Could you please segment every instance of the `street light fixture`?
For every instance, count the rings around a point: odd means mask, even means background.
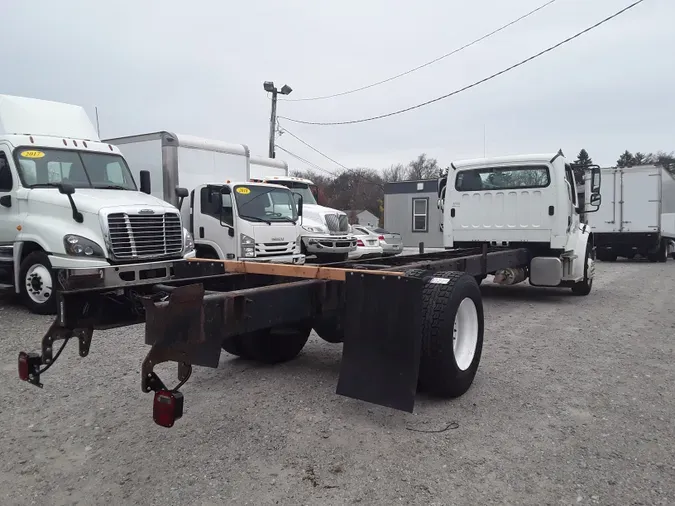
[[[269,146],[269,158],[275,158],[275,137],[276,115],[276,111],[277,97],[279,93],[283,95],[288,95],[292,92],[292,88],[285,84],[279,91],[274,85],[273,81],[264,81],[263,86],[264,90],[269,93],[272,93],[272,101],[270,121]]]

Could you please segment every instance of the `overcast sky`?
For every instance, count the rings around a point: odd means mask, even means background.
[[[266,79],[293,87],[292,99],[337,93],[390,77],[453,50],[543,4],[546,0],[320,0],[190,0],[118,0],[103,2],[88,0],[0,0],[2,63],[0,92],[79,104],[93,114],[98,105],[102,138],[165,130],[247,144],[254,154],[267,155],[270,101],[261,85]],[[285,123],[289,130],[346,166],[381,168],[427,153],[444,166],[457,159],[508,154],[562,150],[572,158],[584,147],[596,163],[611,165],[622,151],[675,151],[675,61],[674,0],[647,0],[622,16],[526,65],[471,90],[417,110],[386,119],[348,126],[313,126]],[[558,0],[552,5],[481,43],[401,79],[357,93],[328,100],[279,103],[279,115],[314,121],[341,121],[385,113],[440,96],[507,67],[579,31],[630,4],[633,0]],[[277,144],[333,172],[339,168],[285,134]],[[295,169],[305,165],[277,151]]]

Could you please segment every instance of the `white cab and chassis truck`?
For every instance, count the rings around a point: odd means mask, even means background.
[[[579,224],[570,168],[562,155],[532,155],[455,163],[448,177],[441,180],[439,196],[443,205],[446,240],[454,249],[433,253],[352,261],[329,265],[289,265],[220,260],[194,259],[174,262],[171,275],[160,284],[153,280],[124,283],[105,283],[70,270],[59,273],[59,314],[43,337],[39,353],[19,353],[18,366],[20,379],[40,386],[43,369],[54,362],[56,341],[60,351],[71,338],[77,337],[80,357],[87,355],[94,330],[145,323],[145,343],[151,346],[141,368],[141,385],[143,392],[154,392],[153,419],[160,426],[171,427],[183,414],[184,398],[179,388],[188,380],[194,365],[218,368],[221,349],[246,359],[268,363],[288,362],[301,352],[313,327],[326,342],[344,343],[337,390],[338,394],[412,413],[417,390],[442,398],[459,397],[469,389],[478,370],[483,345],[484,315],[478,279],[509,270],[528,274],[534,284],[549,286],[571,286],[576,294],[589,294],[593,273],[592,238],[587,228]],[[165,384],[153,369],[161,362],[178,362],[177,386]],[[586,182],[590,198],[585,211],[592,212],[598,203],[599,173],[591,171]]]
[[[311,180],[289,176],[286,162],[276,159],[255,156],[251,156],[251,181],[265,183],[280,184],[303,196],[303,223],[300,236],[302,251],[307,255],[314,255],[319,263],[341,262],[347,259],[349,253],[355,251],[357,246],[357,238],[351,234],[347,214],[338,210],[319,205],[317,188]]]
[[[306,256],[301,251],[299,236],[302,229],[297,196],[284,186],[250,182],[250,153],[247,146],[163,131],[105,140],[120,149],[134,172],[143,184],[143,190],[181,209],[183,220],[194,238],[197,258],[258,261],[303,264]],[[180,198],[176,193],[175,188],[185,188]]]
[[[96,131],[83,108],[73,105],[22,97],[0,95],[0,285],[16,292],[32,312],[47,314],[56,312],[56,287],[55,273],[65,269],[75,269],[106,277],[107,281],[163,278],[175,259],[194,256],[192,241],[176,208],[162,200],[140,192],[124,158],[115,146],[100,141]]]
[[[482,280],[486,274],[496,274],[495,281],[505,284],[515,284],[529,279],[530,285],[548,287],[570,287],[575,294],[584,295],[590,293],[594,274],[595,248],[591,229],[580,217],[599,211],[601,201],[600,190],[601,173],[598,166],[587,167],[584,180],[586,198],[583,207],[579,204],[572,164],[568,162],[561,151],[556,154],[527,155],[453,162],[448,176],[439,183],[439,207],[443,213],[443,242],[445,248],[471,247],[485,245],[527,249],[530,260],[526,263],[503,271],[482,273],[478,280]]]
[[[675,180],[671,174],[661,166],[646,165],[626,168],[602,168],[602,177],[604,181],[601,194],[603,203],[600,211],[590,216],[588,221],[595,238],[598,259],[602,261],[616,261],[617,257],[634,258],[637,254],[653,262],[666,262],[669,254],[675,258],[674,246],[675,234]]]

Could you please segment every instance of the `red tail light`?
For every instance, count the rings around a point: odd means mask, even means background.
[[[381,241],[384,241],[385,239],[383,235],[381,235],[377,238]]]
[[[364,247],[365,245],[361,239],[358,239],[357,242],[357,246]]]
[[[160,390],[155,393],[153,405],[153,420],[159,425],[165,427],[172,427],[176,421],[182,417],[183,413],[184,398],[182,393],[165,390]]]
[[[39,368],[41,360],[39,355],[35,353],[30,353],[20,352],[18,358],[18,371],[20,379],[24,381],[28,381],[32,379],[31,376],[35,377],[39,377]]]

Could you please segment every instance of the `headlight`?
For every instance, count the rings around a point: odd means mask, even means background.
[[[184,253],[188,253],[194,250],[195,248],[194,240],[192,234],[185,228],[183,228],[184,243]]]
[[[67,234],[63,239],[65,250],[68,255],[86,257],[105,257],[103,250],[97,243],[86,238],[77,235]]]
[[[244,234],[240,234],[241,250],[241,256],[245,258],[251,258],[255,257],[255,240],[252,238]]]
[[[309,232],[316,233],[328,233],[327,229],[323,227],[306,225],[302,225],[303,229]]]

